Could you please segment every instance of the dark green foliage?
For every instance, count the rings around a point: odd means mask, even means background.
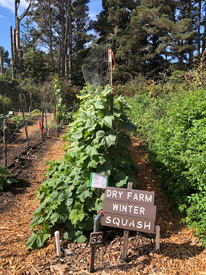
[[[10,61],[9,54],[8,50],[5,50],[4,47],[1,46],[2,59],[3,65],[3,73],[4,73],[8,74],[9,72],[9,66],[11,62]]]
[[[87,48],[86,45],[88,43],[93,39],[93,35],[88,33],[92,28],[92,22],[89,16],[89,13],[88,0],[83,0],[81,1],[74,1],[73,6],[73,10],[72,19],[73,21],[72,26],[72,30],[71,30],[73,35],[72,42],[72,46],[71,53],[72,51],[71,64],[72,65],[71,72],[71,79],[73,84],[81,87],[82,89],[85,82],[83,77],[83,73],[82,72],[81,67],[85,59],[87,59],[91,53],[91,48]]]
[[[0,85],[2,92],[3,96],[4,96],[6,113],[8,113],[8,111],[9,109],[14,110],[18,110],[19,105],[18,104],[19,93],[20,93],[19,81],[15,79],[13,79],[5,74],[1,75],[0,76]],[[2,115],[3,111],[2,100],[1,102],[0,100],[0,112]],[[1,97],[1,93],[0,95]],[[6,95],[6,99],[5,97]]]
[[[23,65],[23,71],[22,76],[25,78],[32,78],[33,82],[36,83],[34,82],[38,83],[38,80],[44,81],[49,74],[50,72],[50,70],[46,63],[45,58],[45,53],[42,51],[34,48],[30,48],[30,50],[24,54]]]
[[[67,152],[61,161],[57,161],[51,162],[46,174],[47,177],[37,192],[38,194],[37,199],[41,199],[40,205],[33,215],[30,228],[33,229],[37,226],[44,224],[44,226],[57,226],[61,224],[65,224],[64,238],[79,242],[84,242],[87,240],[85,233],[93,228],[93,218],[102,207],[104,195],[104,190],[100,190],[98,198],[96,189],[89,187],[90,176],[91,172],[97,172],[103,175],[110,175],[109,186],[126,187],[128,182],[133,182],[136,187],[136,182],[132,175],[138,173],[138,166],[134,164],[130,155],[128,148],[131,142],[127,132],[119,130],[134,131],[135,127],[128,119],[125,112],[129,107],[121,96],[115,99],[113,112],[110,111],[112,97],[111,94],[111,87],[107,86],[103,91],[102,88],[94,89],[92,85],[83,89],[79,96],[81,103],[80,108],[74,116],[74,122],[69,125],[68,133],[64,138],[71,142]],[[42,241],[48,237],[48,230],[44,231],[35,231],[26,244],[27,248],[34,248],[42,246]]]
[[[7,177],[10,175],[10,174],[7,168],[5,167],[0,166],[0,190],[3,190],[4,187],[8,186],[14,182],[17,182],[17,180],[10,178]]]
[[[99,35],[98,43],[104,42],[105,41],[111,38],[111,34],[113,33],[113,27],[110,22],[108,22],[109,11],[108,6],[108,0],[102,0],[102,4],[103,10],[99,13],[101,14],[97,15],[97,20],[93,22],[93,26],[96,32],[97,31]]]
[[[58,75],[69,79],[70,85],[72,84],[83,87],[84,83],[83,75],[81,71],[81,65],[88,56],[91,50],[87,49],[87,44],[92,40],[93,35],[88,33],[92,27],[92,22],[89,16],[88,0],[83,0],[79,1],[75,0],[65,1],[39,1],[32,2],[32,8],[29,14],[29,18],[28,22],[30,26],[24,36],[24,41],[31,41],[31,43],[40,46],[44,46],[49,50],[46,56],[47,65],[53,73],[58,73]],[[25,49],[30,52],[28,43],[25,43]]]
[[[56,103],[57,103],[56,107],[57,111],[57,122],[61,124],[68,124],[72,119],[72,112],[69,112],[68,108],[66,106],[63,102],[64,96],[65,98],[65,93],[64,93],[62,84],[59,79],[57,75],[54,80],[54,88],[56,99]],[[56,113],[56,110],[55,111]]]
[[[178,68],[185,69],[184,63],[187,57],[187,53],[195,50],[188,43],[192,38],[193,32],[191,29],[191,21],[189,17],[182,17],[178,18],[177,13],[179,7],[177,1],[149,1],[145,0],[141,1],[130,1],[108,0],[103,2],[103,11],[97,17],[98,20],[94,23],[96,29],[103,37],[98,38],[100,42],[103,39],[114,38],[114,43],[112,47],[115,55],[116,65],[114,73],[114,80],[116,84],[124,84],[129,80],[133,79],[139,72],[145,75],[152,73],[157,77],[159,73],[163,72],[166,68],[173,70]]]
[[[130,116],[137,127],[139,132],[146,138],[148,145],[149,158],[156,172],[160,175],[162,183],[165,189],[165,193],[170,199],[172,212],[179,215],[179,211],[183,211],[186,215],[183,221],[190,227],[195,228],[196,234],[200,235],[203,245],[206,246],[206,219],[205,210],[206,180],[205,176],[206,172],[206,134],[206,91],[202,89],[195,90],[191,91],[179,90],[174,93],[164,94],[161,97],[151,98],[146,94],[136,95],[131,102],[133,111]]]

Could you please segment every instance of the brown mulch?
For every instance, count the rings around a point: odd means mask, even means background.
[[[0,226],[0,275],[8,275],[13,274],[17,275],[26,274],[30,275],[43,274],[89,274],[89,266],[91,250],[87,243],[79,244],[68,242],[62,240],[61,244],[64,254],[61,259],[56,257],[55,241],[54,237],[49,240],[43,249],[27,251],[25,247],[25,242],[31,234],[29,226],[32,214],[38,206],[39,202],[34,202],[35,196],[34,191],[39,188],[40,184],[43,180],[46,167],[43,161],[56,159],[59,160],[64,152],[62,149],[64,143],[60,138],[66,130],[64,128],[59,138],[54,135],[41,144],[41,148],[36,149],[35,154],[36,160],[27,160],[23,163],[26,168],[16,175],[20,182],[0,193],[0,209],[1,213]],[[160,250],[155,251],[155,235],[135,232],[130,232],[128,251],[128,255],[130,262],[126,263],[121,261],[122,248],[123,244],[123,231],[119,229],[104,229],[103,244],[96,249],[95,266],[95,274],[180,274],[206,274],[206,249],[203,249],[198,239],[192,230],[187,231],[185,226],[179,223],[179,219],[173,217],[170,211],[168,202],[164,197],[164,193],[160,184],[152,173],[152,168],[147,164],[146,155],[139,142],[134,137],[132,140],[131,153],[134,160],[140,167],[139,175],[137,179],[139,188],[143,190],[155,191],[155,204],[157,208],[156,224],[161,226],[161,239]]]
[[[35,145],[40,143],[42,138],[41,139],[41,134],[39,125],[39,121],[41,121],[41,116],[35,116],[28,120],[26,128],[27,130],[27,136],[26,137],[26,132],[24,127],[16,127],[14,133],[7,133],[7,143],[6,147],[7,153],[7,167],[8,167],[14,163],[16,157],[20,155],[28,148],[28,144],[30,148],[35,147]],[[0,165],[4,166],[5,164],[5,152],[4,145],[2,142],[0,145]],[[44,119],[44,131],[46,131],[46,122],[47,120],[47,125],[52,118],[53,120],[53,114],[48,113],[47,115],[47,119],[48,120]],[[27,144],[27,137],[28,135],[28,142]]]

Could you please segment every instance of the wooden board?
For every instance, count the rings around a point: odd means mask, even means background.
[[[148,219],[154,219],[155,221],[156,215],[156,206],[152,206],[145,204],[146,205],[132,203],[128,202],[118,201],[115,200],[115,201],[104,199],[103,204],[103,208],[104,212],[109,213],[126,215],[136,217],[140,217]]]
[[[138,218],[129,216],[125,216],[117,214],[108,213],[104,213],[102,219],[102,224],[103,226],[107,226],[119,228],[136,231],[150,233],[154,233],[155,222],[156,221],[152,219]]]
[[[145,204],[149,204],[154,205],[154,197],[155,193],[154,192],[138,190],[128,189],[122,188],[106,187],[105,192],[105,199],[110,200],[124,201],[128,201],[134,203]]]

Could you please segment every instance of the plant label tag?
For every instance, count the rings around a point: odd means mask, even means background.
[[[90,246],[92,247],[102,244],[103,232],[92,232],[90,235]]]
[[[91,173],[90,182],[90,187],[99,188],[105,189],[109,182],[109,176],[101,176],[100,174],[96,173]]]
[[[9,115],[13,115],[13,111],[9,111]]]

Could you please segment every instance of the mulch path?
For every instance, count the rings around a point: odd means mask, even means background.
[[[35,201],[35,192],[39,187],[44,177],[46,166],[44,163],[47,160],[60,160],[64,152],[62,148],[65,143],[61,140],[61,136],[67,131],[64,128],[59,138],[54,135],[41,144],[41,148],[36,148],[34,155],[38,158],[31,160],[26,160],[22,165],[26,167],[20,172],[15,171],[19,182],[6,189],[0,193],[0,275],[8,275],[13,274],[17,275],[26,274],[30,275],[47,274],[53,275],[70,274],[89,274],[89,266],[91,249],[87,243],[81,244],[77,244],[61,240],[61,246],[64,252],[63,258],[57,258],[54,237],[49,240],[42,249],[26,251],[25,242],[31,234],[29,226],[32,215],[40,203]],[[137,179],[138,185],[142,190],[155,191],[155,204],[157,208],[156,224],[160,226],[161,230],[160,250],[155,251],[155,235],[141,233],[130,231],[128,250],[128,255],[130,262],[126,263],[121,261],[121,257],[123,244],[123,231],[119,229],[104,228],[103,244],[96,249],[95,266],[95,274],[169,274],[206,274],[206,249],[202,248],[201,244],[192,230],[187,231],[186,227],[179,223],[179,219],[174,219],[169,209],[169,205],[160,184],[156,179],[152,172],[152,167],[148,166],[145,153],[138,140],[132,137],[131,153],[134,160],[140,167],[139,175]]]

